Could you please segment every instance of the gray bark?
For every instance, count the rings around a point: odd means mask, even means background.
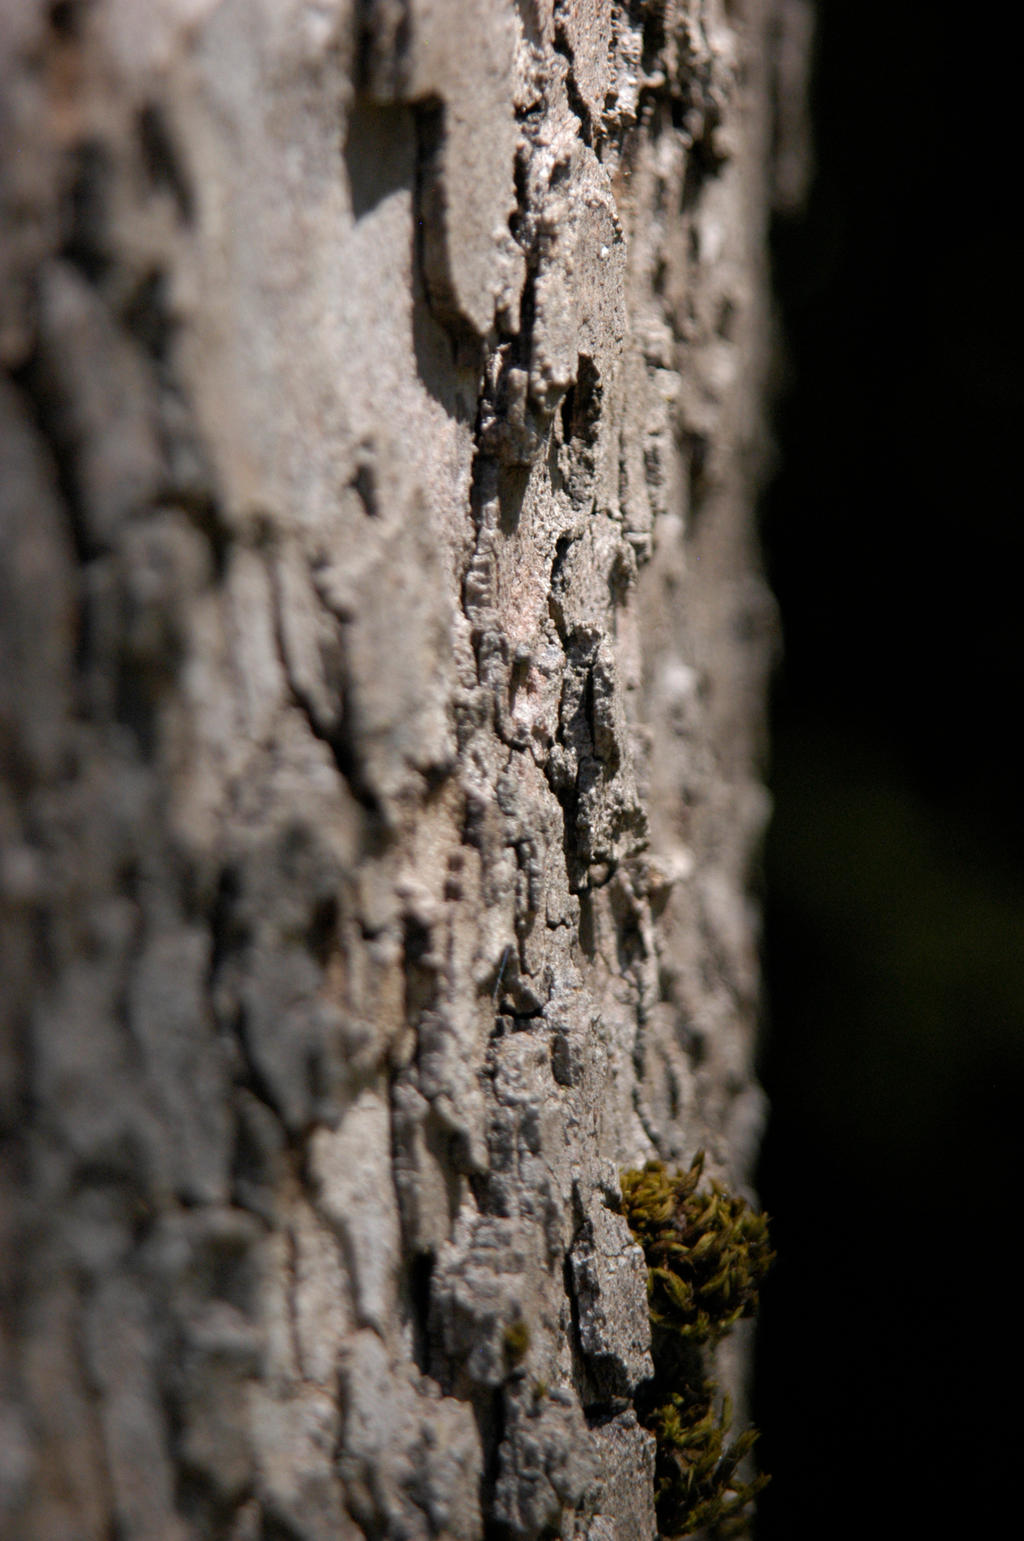
[[[650,1364],[643,1261],[617,1208],[619,1169],[707,1147],[711,1173],[747,1180],[764,1110],[750,1067],[758,996],[757,925],[749,881],[767,810],[758,767],[773,610],[757,566],[751,511],[761,459],[773,0],[560,4],[552,0],[67,0],[0,3],[0,356],[0,796],[3,1035],[0,1045],[0,1530],[48,1541],[209,1537],[650,1537],[652,1444],[629,1405]]]

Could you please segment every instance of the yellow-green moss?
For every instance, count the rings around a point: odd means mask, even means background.
[[[524,1319],[518,1318],[505,1327],[503,1335],[503,1347],[505,1362],[509,1372],[521,1364],[529,1350],[532,1340],[529,1325]]]
[[[647,1411],[643,1421],[657,1440],[655,1496],[659,1530],[664,1538],[682,1537],[707,1528],[718,1538],[739,1533],[744,1529],[744,1510],[769,1479],[762,1474],[747,1481],[736,1477],[737,1469],[756,1442],[757,1432],[749,1428],[727,1447],[724,1440],[731,1426],[731,1408],[726,1397],[720,1416],[715,1411],[717,1388],[709,1381],[670,1394]]]
[[[726,1193],[719,1183],[698,1190],[705,1155],[700,1151],[688,1171],[672,1175],[662,1162],[649,1162],[642,1170],[623,1173],[621,1179],[626,1220],[644,1251],[649,1270],[649,1295],[652,1324],[701,1343],[715,1344],[742,1317],[753,1312],[759,1285],[774,1256],[770,1248],[766,1216],[751,1210],[743,1199]]]
[[[659,1530],[664,1538],[682,1537],[704,1528],[723,1538],[742,1529],[744,1509],[768,1479],[739,1480],[735,1472],[758,1436],[750,1429],[725,1446],[732,1414],[727,1399],[716,1417],[717,1388],[706,1377],[706,1355],[740,1318],[754,1312],[759,1285],[774,1256],[769,1243],[767,1218],[715,1183],[700,1190],[704,1156],[700,1151],[687,1171],[672,1173],[659,1161],[621,1175],[625,1217],[647,1260],[654,1377],[637,1394],[637,1413],[657,1440],[655,1491]]]

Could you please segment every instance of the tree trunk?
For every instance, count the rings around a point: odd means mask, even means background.
[[[654,1156],[681,1162],[704,1146],[712,1174],[746,1181],[764,1110],[751,1066],[758,993],[757,919],[748,888],[767,809],[758,769],[773,610],[759,573],[751,520],[761,446],[773,2],[557,0],[2,0],[0,382],[0,824],[2,863],[0,1530],[12,1539],[158,1541],[176,1538],[650,1537],[652,1440],[630,1404],[650,1365],[644,1264],[621,1215],[618,1172]],[[723,1373],[742,1379],[742,1344]]]

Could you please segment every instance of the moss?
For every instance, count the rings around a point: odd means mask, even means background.
[[[531,1343],[531,1332],[527,1322],[520,1318],[506,1325],[503,1335],[503,1350],[507,1369],[511,1371],[520,1365],[528,1353]]]
[[[759,1285],[774,1256],[769,1243],[767,1218],[715,1183],[700,1189],[704,1158],[700,1152],[687,1171],[671,1173],[662,1162],[649,1162],[641,1171],[626,1171],[621,1178],[625,1218],[646,1255],[655,1375],[637,1395],[637,1414],[657,1440],[655,1491],[659,1530],[663,1537],[682,1537],[702,1528],[722,1537],[738,1534],[744,1526],[743,1512],[768,1479],[741,1480],[736,1472],[758,1436],[750,1429],[726,1446],[732,1416],[727,1398],[716,1415],[717,1389],[706,1376],[708,1354],[737,1321],[755,1310]]]
[[[737,1478],[737,1469],[756,1443],[756,1430],[748,1429],[727,1447],[724,1441],[731,1425],[731,1411],[727,1397],[720,1415],[716,1415],[717,1388],[709,1381],[685,1388],[655,1403],[643,1420],[657,1440],[655,1497],[659,1528],[663,1537],[687,1536],[698,1530],[711,1529],[719,1538],[745,1530],[744,1510],[769,1479],[762,1474],[748,1481]]]
[[[688,1171],[672,1175],[662,1162],[650,1162],[641,1170],[622,1174],[625,1218],[644,1251],[649,1270],[649,1292],[652,1326],[713,1346],[742,1317],[753,1313],[759,1285],[774,1256],[769,1245],[767,1217],[750,1209],[743,1199],[726,1193],[718,1183],[699,1191],[704,1155],[700,1151]]]

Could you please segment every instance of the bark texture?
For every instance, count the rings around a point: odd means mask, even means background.
[[[3,1029],[0,1045],[0,1527],[11,1539],[171,1541],[175,1538],[645,1538],[653,1535],[652,1443],[629,1404],[650,1366],[644,1263],[619,1211],[619,1169],[707,1147],[711,1172],[745,1181],[763,1114],[750,1063],[759,976],[749,875],[767,810],[757,766],[772,615],[751,536],[761,440],[773,0],[521,0],[2,0],[0,351],[0,797]]]

